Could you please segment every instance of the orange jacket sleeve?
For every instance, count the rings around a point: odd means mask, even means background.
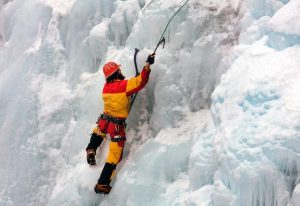
[[[129,96],[141,90],[147,83],[149,79],[150,72],[151,72],[150,68],[145,66],[140,74],[136,77],[135,77],[128,79],[127,85],[126,88],[126,95]]]

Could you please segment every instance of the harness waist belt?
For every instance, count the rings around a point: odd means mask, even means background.
[[[126,119],[122,119],[113,117],[105,114],[101,114],[99,118],[97,119],[102,119],[110,121],[114,123],[114,124],[118,124],[121,125],[125,124]]]

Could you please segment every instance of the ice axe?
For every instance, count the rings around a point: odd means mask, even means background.
[[[136,72],[135,76],[138,76],[139,75],[139,71],[138,70],[136,58],[139,51],[139,49],[135,48],[134,59],[135,70]],[[130,105],[129,109],[129,113],[130,112],[134,102],[135,102],[136,97],[138,93],[134,93],[131,97]]]
[[[156,51],[158,47],[162,44],[164,49],[165,44],[165,39],[162,35],[162,37],[158,43],[153,53],[151,54],[152,56],[156,54]]]
[[[153,53],[151,54],[153,55],[157,54],[156,53],[157,48],[161,45],[159,44],[163,44],[163,47],[164,49],[165,41],[164,35],[170,23],[173,19],[179,12],[188,2],[190,0],[186,0],[184,4],[178,9],[170,19],[167,24],[162,34],[156,47]]]
[[[172,20],[178,13],[188,2],[190,0],[186,0],[184,4],[178,9],[170,19],[167,24],[163,32],[155,49],[153,53],[151,54],[152,56],[156,54],[156,51],[161,44],[163,44],[163,49],[165,45],[165,40],[164,35],[169,25]],[[139,74],[139,73],[136,60],[137,55],[139,51],[139,49],[135,48],[134,58],[134,62],[135,66],[136,76],[140,75]],[[135,100],[138,93],[134,93],[131,98],[130,106],[129,111],[130,112]]]

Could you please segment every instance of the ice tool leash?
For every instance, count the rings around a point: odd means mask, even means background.
[[[184,4],[178,9],[170,19],[167,24],[163,32],[155,49],[152,55],[155,55],[156,53],[156,51],[161,44],[163,44],[163,47],[164,49],[165,41],[164,35],[170,23],[173,19],[179,12],[190,0],[186,0]],[[139,74],[139,73],[136,60],[137,55],[139,51],[139,49],[135,48],[134,58],[134,62],[135,66],[136,76],[140,75]],[[136,97],[138,93],[139,92],[135,93],[131,96],[131,101],[129,111],[130,112],[133,105],[135,101]]]

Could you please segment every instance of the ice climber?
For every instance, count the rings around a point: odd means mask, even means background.
[[[106,162],[97,183],[94,188],[96,193],[101,193],[108,194],[111,189],[110,183],[115,172],[117,164],[121,161],[124,146],[126,139],[126,132],[125,134],[126,125],[125,121],[129,113],[130,101],[130,96],[142,89],[147,84],[151,70],[150,65],[154,63],[155,58],[154,55],[149,55],[141,73],[137,76],[126,80],[120,69],[120,65],[114,62],[107,62],[102,69],[105,76],[106,82],[103,89],[102,96],[104,103],[104,109],[103,114],[100,115],[97,122],[97,126],[93,130],[89,143],[86,149],[87,155],[87,163],[94,166],[96,163],[95,157],[97,148],[100,146],[104,138],[110,139],[108,156],[107,157]]]

